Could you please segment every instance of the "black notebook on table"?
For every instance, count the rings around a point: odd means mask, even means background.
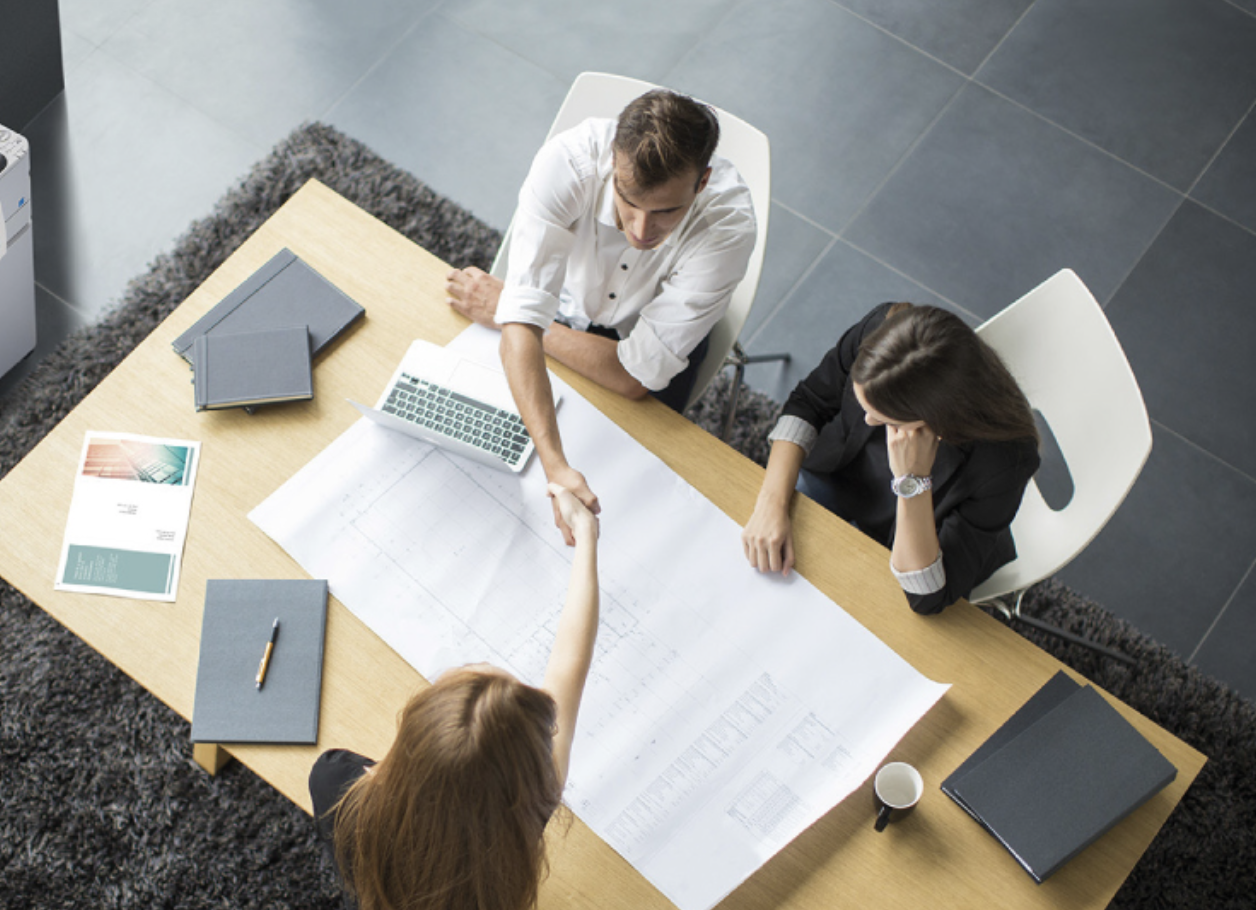
[[[193,742],[228,743],[315,744],[318,733],[328,586],[326,580],[209,580],[206,589],[191,736]],[[261,688],[255,680],[276,618],[280,623]]]
[[[283,249],[228,295],[173,342],[174,350],[190,362],[193,358],[193,344],[202,335],[235,334],[277,329],[300,325],[308,326],[311,354],[316,355],[365,313],[365,309],[287,249]]]
[[[942,784],[942,789],[1000,841],[1037,882],[1041,882],[1175,778],[1177,770],[1091,686],[1081,686],[1060,671]]]

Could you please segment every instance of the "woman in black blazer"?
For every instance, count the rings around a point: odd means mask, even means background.
[[[916,612],[935,613],[963,597],[1016,555],[1009,529],[1027,484],[1039,466],[1038,437],[1029,403],[996,353],[954,314],[940,308],[890,302],[879,306],[844,334],[813,372],[793,390],[771,435],[771,455],[754,513],[741,535],[747,560],[760,571],[789,572],[795,560],[789,506],[795,487],[891,549],[891,568]]]

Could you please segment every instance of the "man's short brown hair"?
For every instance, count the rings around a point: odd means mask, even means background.
[[[695,181],[699,183],[719,142],[719,124],[713,109],[686,96],[661,88],[646,93],[630,103],[620,114],[613,144],[617,157],[631,167],[634,189],[651,190],[679,176],[695,175]]]

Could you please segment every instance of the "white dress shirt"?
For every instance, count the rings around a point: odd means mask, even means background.
[[[615,329],[619,333],[618,356],[625,370],[649,390],[660,391],[688,365],[688,355],[725,313],[733,290],[743,277],[755,241],[756,225],[749,190],[730,162],[715,155],[710,179],[678,226],[656,249],[645,251],[633,249],[617,226],[614,205],[612,144],[616,127],[615,120],[591,119],[554,137],[539,150],[521,190],[513,224],[505,284],[496,312],[497,323],[524,323],[546,329],[558,314],[578,330],[593,323]]]

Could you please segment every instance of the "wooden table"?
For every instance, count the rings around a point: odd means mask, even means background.
[[[445,264],[314,181],[279,210],[0,483],[0,518],[8,529],[0,555],[0,575],[184,717],[192,716],[203,594],[207,578],[304,578],[292,559],[246,518],[247,514],[358,418],[343,399],[374,400],[414,337],[445,344],[467,325],[443,303]],[[812,826],[723,902],[723,908],[951,907],[1104,907],[1204,764],[1204,757],[1122,703],[1116,705],[1179,769],[1177,780],[1040,887],[1036,886],[996,842],[937,789],[946,776],[1062,665],[976,608],[962,603],[928,619],[912,614],[888,569],[888,552],[807,499],[795,506],[797,570],[928,677],[954,686],[889,756],[916,764],[926,780],[926,794],[916,812],[881,835],[874,832],[870,781]],[[166,604],[53,591],[53,583],[83,437],[89,429],[201,440],[203,447],[177,602]],[[188,366],[171,350],[171,341],[282,247],[289,247],[366,308],[367,319],[319,357],[314,400],[246,414],[240,411],[194,412]],[[319,752],[336,746],[382,756],[393,738],[397,711],[424,680],[334,598],[329,606],[319,745],[315,747],[231,746],[230,753],[308,812],[307,772]],[[740,524],[750,515],[763,470],[654,400],[630,403],[555,366],[559,374]],[[544,908],[669,908],[671,904],[578,819],[550,835],[551,874],[541,895]]]

